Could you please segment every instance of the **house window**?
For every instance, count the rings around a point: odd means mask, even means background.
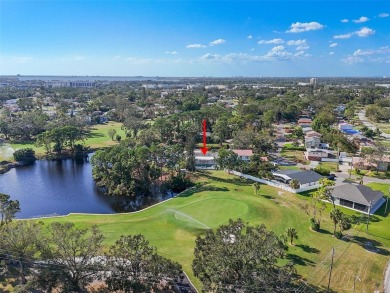
[[[368,207],[365,205],[360,204],[356,203],[355,203],[354,207],[355,209],[367,212],[368,211]]]
[[[340,205],[348,207],[353,208],[353,203],[354,202],[350,201],[344,199],[340,199]],[[356,209],[356,204],[355,207]]]

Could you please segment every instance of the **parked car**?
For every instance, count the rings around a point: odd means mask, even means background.
[[[336,175],[334,174],[329,174],[327,178],[327,179],[331,180],[335,180]]]

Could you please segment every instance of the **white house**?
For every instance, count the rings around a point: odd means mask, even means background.
[[[253,155],[253,151],[249,149],[245,150],[233,150],[233,152],[237,154],[240,159],[244,161],[250,161],[250,159]]]
[[[208,151],[205,156],[199,149],[195,149],[197,150],[194,150],[195,162],[195,168],[198,169],[215,169],[216,167],[216,163],[215,159],[217,156],[217,154],[209,151]]]
[[[273,172],[273,176],[276,180],[284,183],[289,184],[291,180],[297,180],[300,185],[300,187],[301,191],[315,189],[319,187],[320,187],[320,182],[319,184],[320,179],[324,178],[324,177],[317,173],[311,170],[304,170],[306,171],[298,170],[284,170],[282,171],[277,171]]]
[[[325,150],[313,149],[307,149],[304,155],[307,160],[321,161],[322,158],[328,158],[328,152],[323,151]]]
[[[306,136],[305,139],[305,147],[306,149],[313,148],[320,148],[321,141],[320,137],[315,137],[317,136],[311,137]]]

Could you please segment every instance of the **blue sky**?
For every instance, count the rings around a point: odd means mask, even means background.
[[[145,1],[46,0],[0,0],[0,74],[47,75],[196,76],[390,76],[390,5],[388,0],[352,1],[321,1],[317,0],[295,1],[201,1]]]

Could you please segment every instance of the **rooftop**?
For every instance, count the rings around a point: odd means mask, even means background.
[[[334,187],[332,194],[333,196],[357,203],[368,206],[373,205],[379,200],[383,197],[383,193],[379,191],[374,190],[366,186],[354,183],[347,183]]]

